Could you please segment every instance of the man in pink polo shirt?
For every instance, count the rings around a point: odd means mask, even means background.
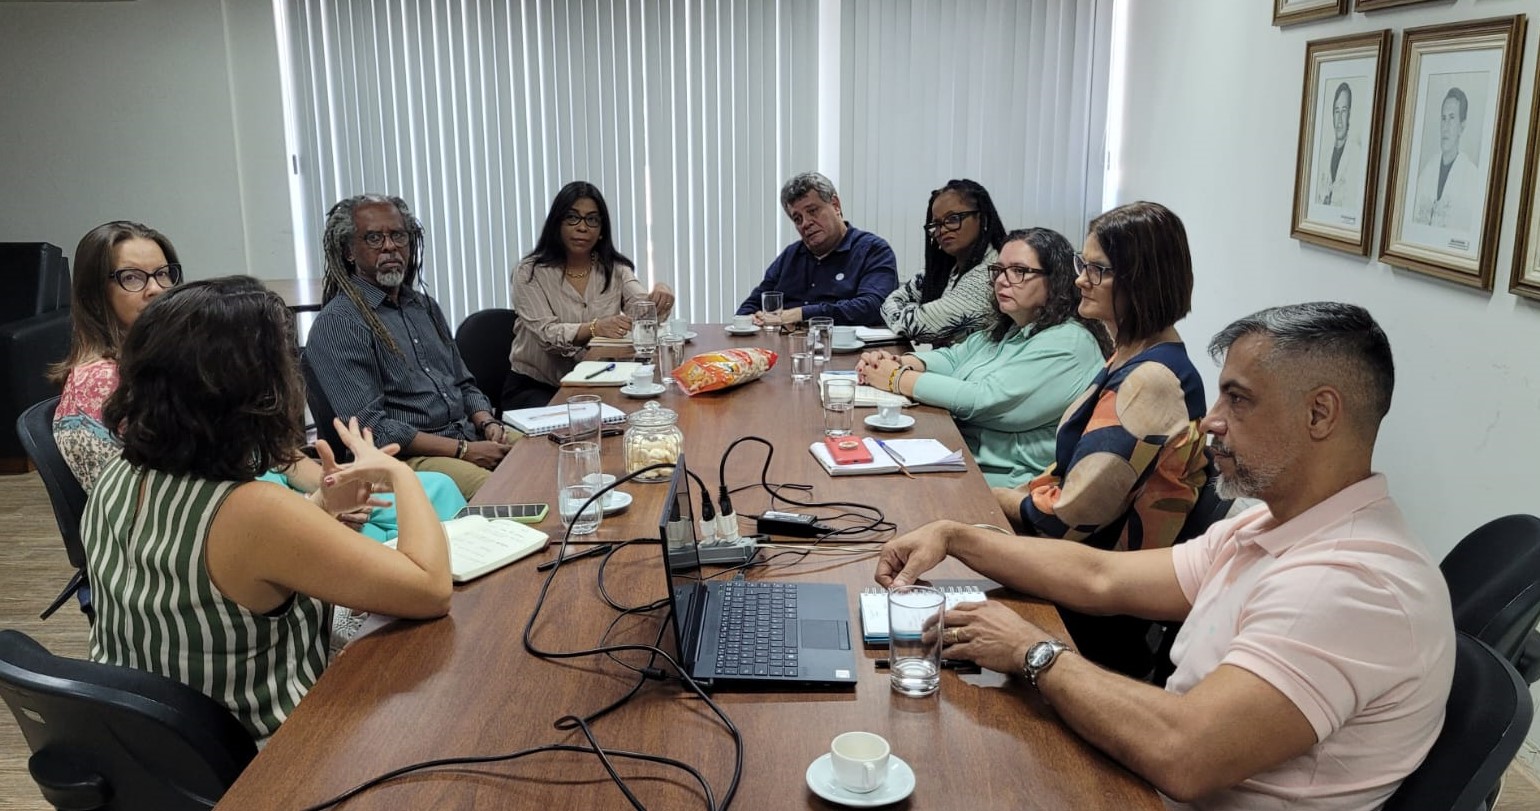
[[[1171,653],[1176,671],[1164,690],[1100,669],[998,602],[974,603],[946,612],[945,655],[1026,676],[1076,732],[1158,786],[1169,798],[1203,809],[1377,809],[1421,762],[1440,731],[1454,667],[1455,635],[1446,584],[1389,496],[1386,479],[1370,469],[1375,437],[1390,404],[1395,374],[1388,339],[1366,311],[1351,304],[1313,303],[1264,310],[1230,325],[1211,341],[1210,352],[1223,362],[1218,400],[1205,417],[1224,495],[1254,497],[1263,503],[1190,542],[1167,549],[1108,552],[1061,540],[1008,536],[952,522],[936,522],[885,544],[875,578],[884,587],[910,583],[949,554],[1006,586],[1086,612],[1186,621]]]

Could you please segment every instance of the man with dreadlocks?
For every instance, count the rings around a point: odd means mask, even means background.
[[[333,412],[344,418],[356,416],[380,444],[398,443],[401,457],[411,468],[449,474],[467,500],[473,496],[508,451],[504,426],[493,416],[489,399],[477,388],[456,347],[439,306],[424,292],[414,289],[421,263],[422,227],[400,197],[365,194],[341,200],[328,212],[323,239],[325,258],[324,306],[313,324],[304,358]]]

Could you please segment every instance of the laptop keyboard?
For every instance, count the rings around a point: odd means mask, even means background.
[[[796,584],[768,582],[734,581],[722,584],[719,592],[722,609],[715,674],[721,676],[798,677],[798,612]]]

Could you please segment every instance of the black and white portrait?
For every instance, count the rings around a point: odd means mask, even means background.
[[[1420,162],[1411,214],[1414,223],[1452,230],[1468,234],[1476,228],[1484,200],[1485,182],[1482,162],[1486,156],[1483,141],[1490,141],[1489,120],[1482,112],[1491,106],[1485,103],[1490,76],[1479,72],[1430,75],[1428,79],[1425,110],[1421,127],[1422,148],[1417,151]]]

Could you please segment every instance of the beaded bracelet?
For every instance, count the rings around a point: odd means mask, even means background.
[[[903,366],[899,364],[890,375],[888,382],[888,389],[890,392],[897,393],[897,386],[901,378],[901,373],[907,369]]]

